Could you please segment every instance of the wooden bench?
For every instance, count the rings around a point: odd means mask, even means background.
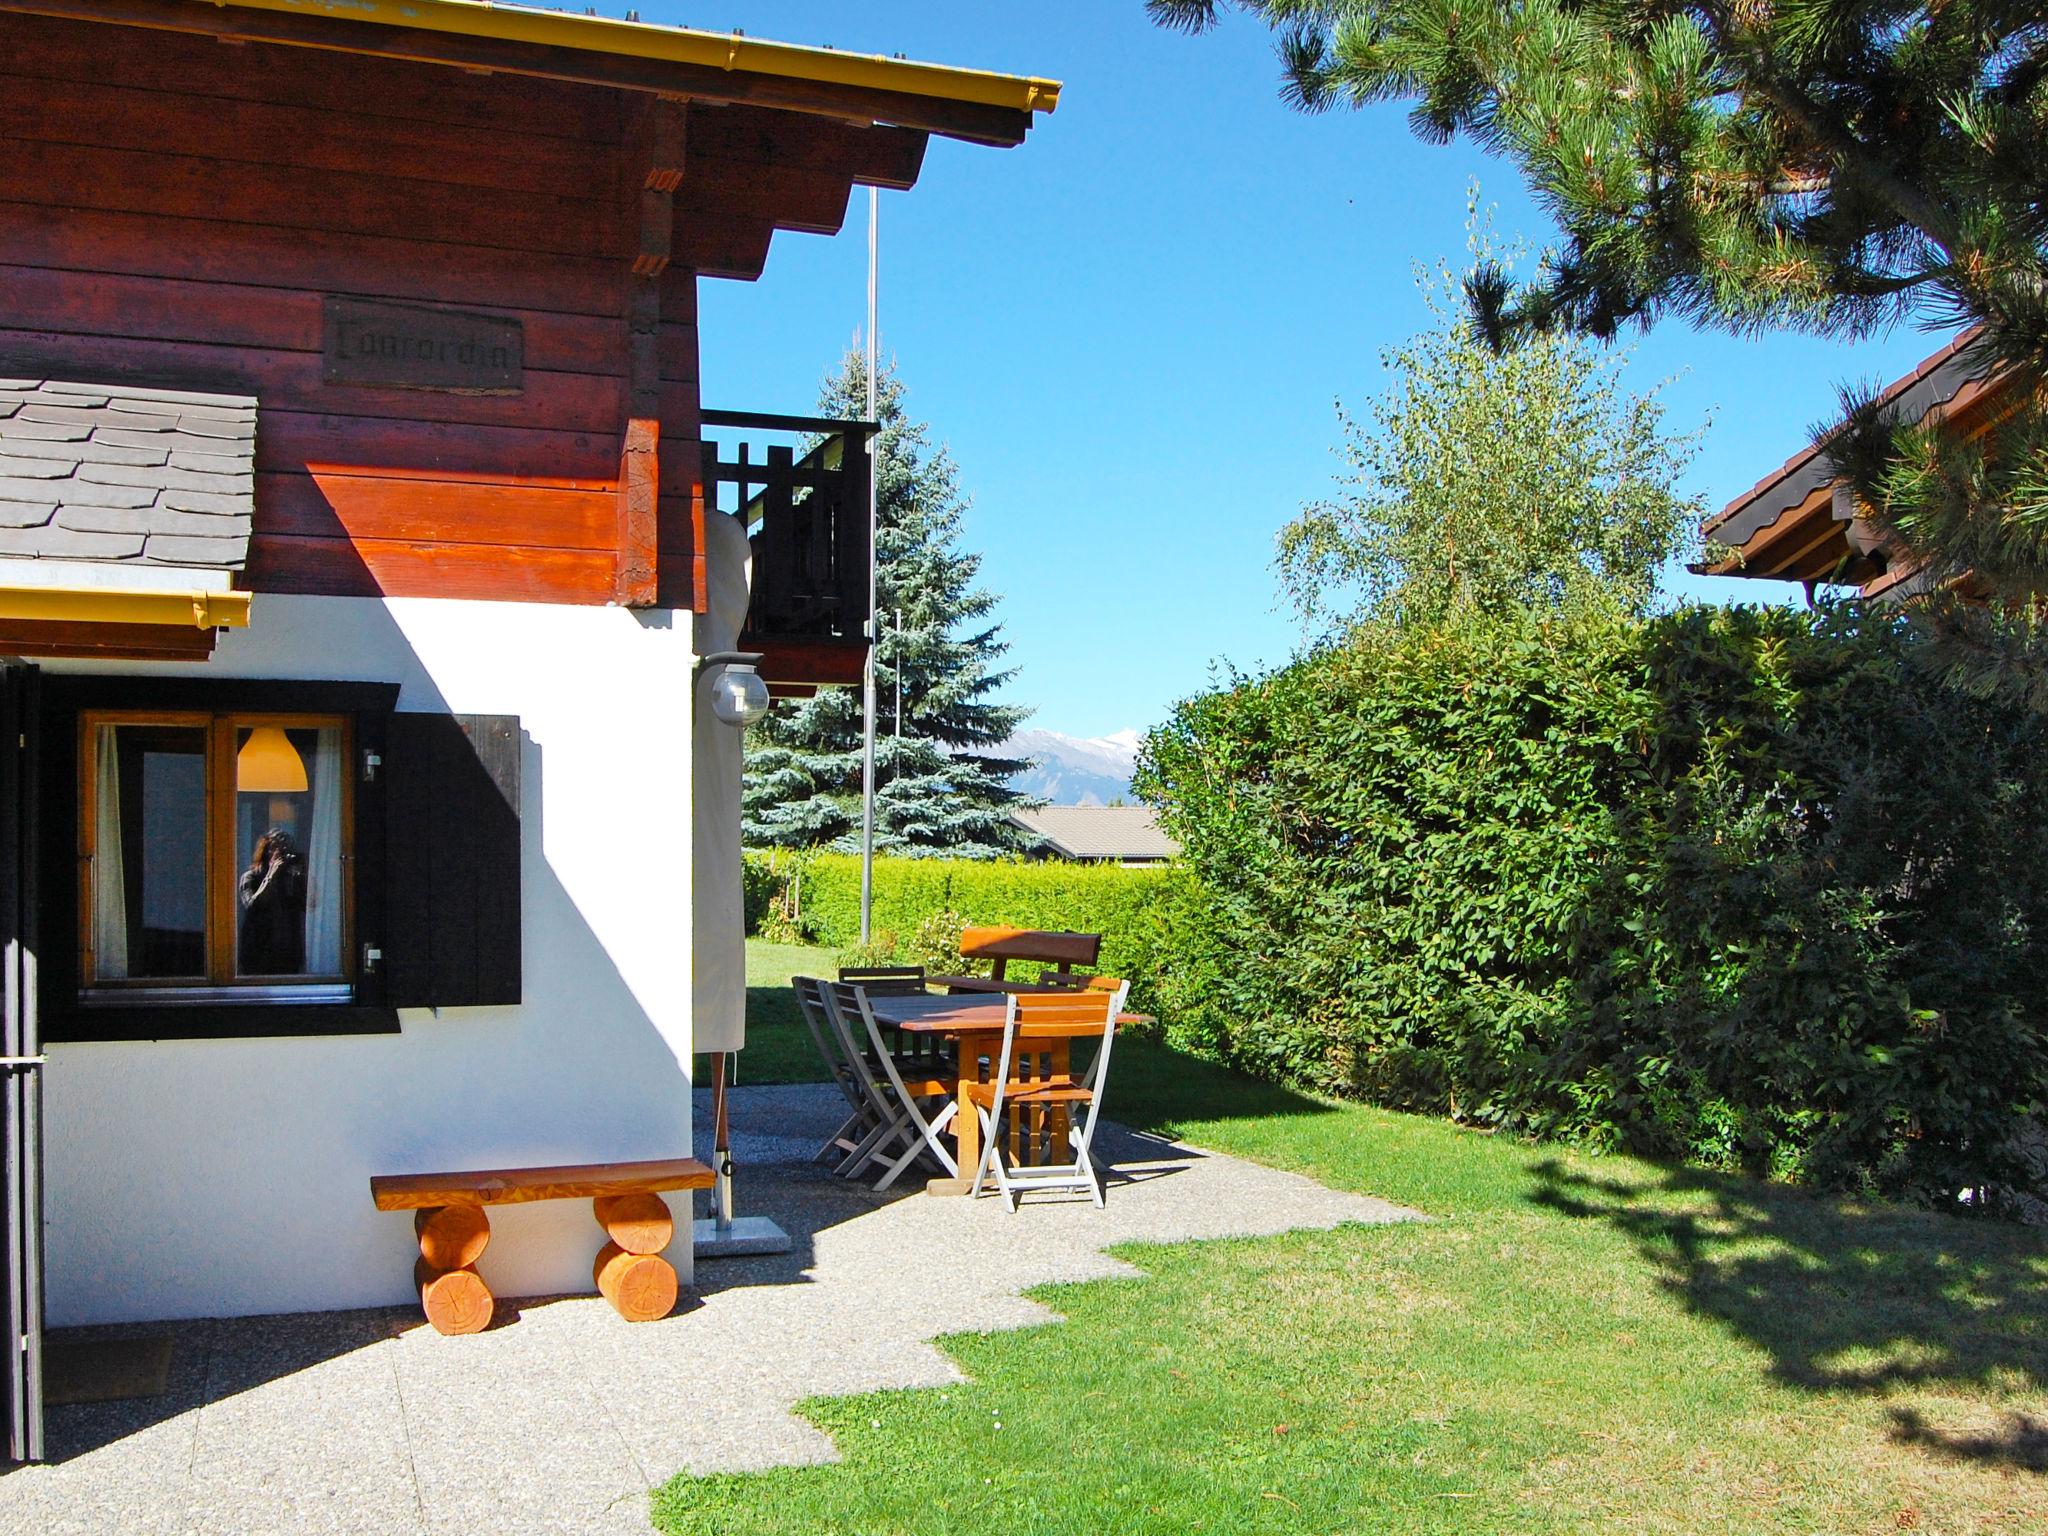
[[[1098,960],[1102,939],[1100,934],[990,926],[966,927],[959,947],[964,958],[990,960],[992,975],[934,976],[927,980],[952,992],[1037,992],[1084,985],[1084,978],[1072,975],[1074,965],[1095,966]],[[1005,971],[1010,960],[1037,962],[1055,967],[1034,982],[1009,982]]]
[[[556,1199],[590,1199],[609,1240],[597,1253],[592,1275],[597,1288],[628,1322],[665,1317],[675,1305],[679,1278],[661,1254],[673,1238],[675,1223],[661,1192],[712,1187],[713,1170],[693,1158],[618,1163],[376,1176],[369,1183],[378,1210],[412,1210],[420,1251],[414,1274],[428,1321],[442,1334],[476,1333],[489,1324],[494,1299],[474,1267],[491,1236],[484,1206]]]

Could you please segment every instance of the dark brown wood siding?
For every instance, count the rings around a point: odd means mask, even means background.
[[[277,592],[611,602],[618,587],[621,454],[628,413],[626,305],[635,228],[629,228],[628,96],[597,88],[305,49],[0,13],[0,372],[252,393],[259,401],[257,514],[247,586]],[[332,384],[323,378],[323,302],[334,294],[440,305],[516,319],[524,332],[523,390],[500,396]],[[659,602],[691,607],[700,597],[695,273],[673,265],[661,282]]]

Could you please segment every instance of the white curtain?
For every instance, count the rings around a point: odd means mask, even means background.
[[[342,972],[343,887],[341,874],[342,732],[337,728],[319,730],[311,780],[312,816],[308,837],[305,951],[305,971],[310,976],[331,976]]]
[[[120,779],[116,727],[104,724],[95,732],[95,816],[93,864],[91,874],[94,966],[97,979],[125,979],[129,973],[125,863],[121,835]]]

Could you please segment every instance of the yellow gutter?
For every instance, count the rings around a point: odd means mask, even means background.
[[[76,588],[29,586],[0,586],[0,619],[116,624],[191,626],[199,629],[248,626],[252,594],[232,591],[144,591],[115,588]]]
[[[1030,112],[1053,112],[1061,90],[1060,82],[749,38],[738,33],[726,34],[471,0],[211,0],[215,5],[365,22],[854,87]]]

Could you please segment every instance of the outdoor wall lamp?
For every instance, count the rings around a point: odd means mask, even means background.
[[[698,671],[714,668],[720,669],[712,682],[710,703],[714,715],[723,723],[742,729],[758,721],[769,711],[771,701],[767,686],[755,670],[762,653],[730,651],[710,654],[698,660]]]

